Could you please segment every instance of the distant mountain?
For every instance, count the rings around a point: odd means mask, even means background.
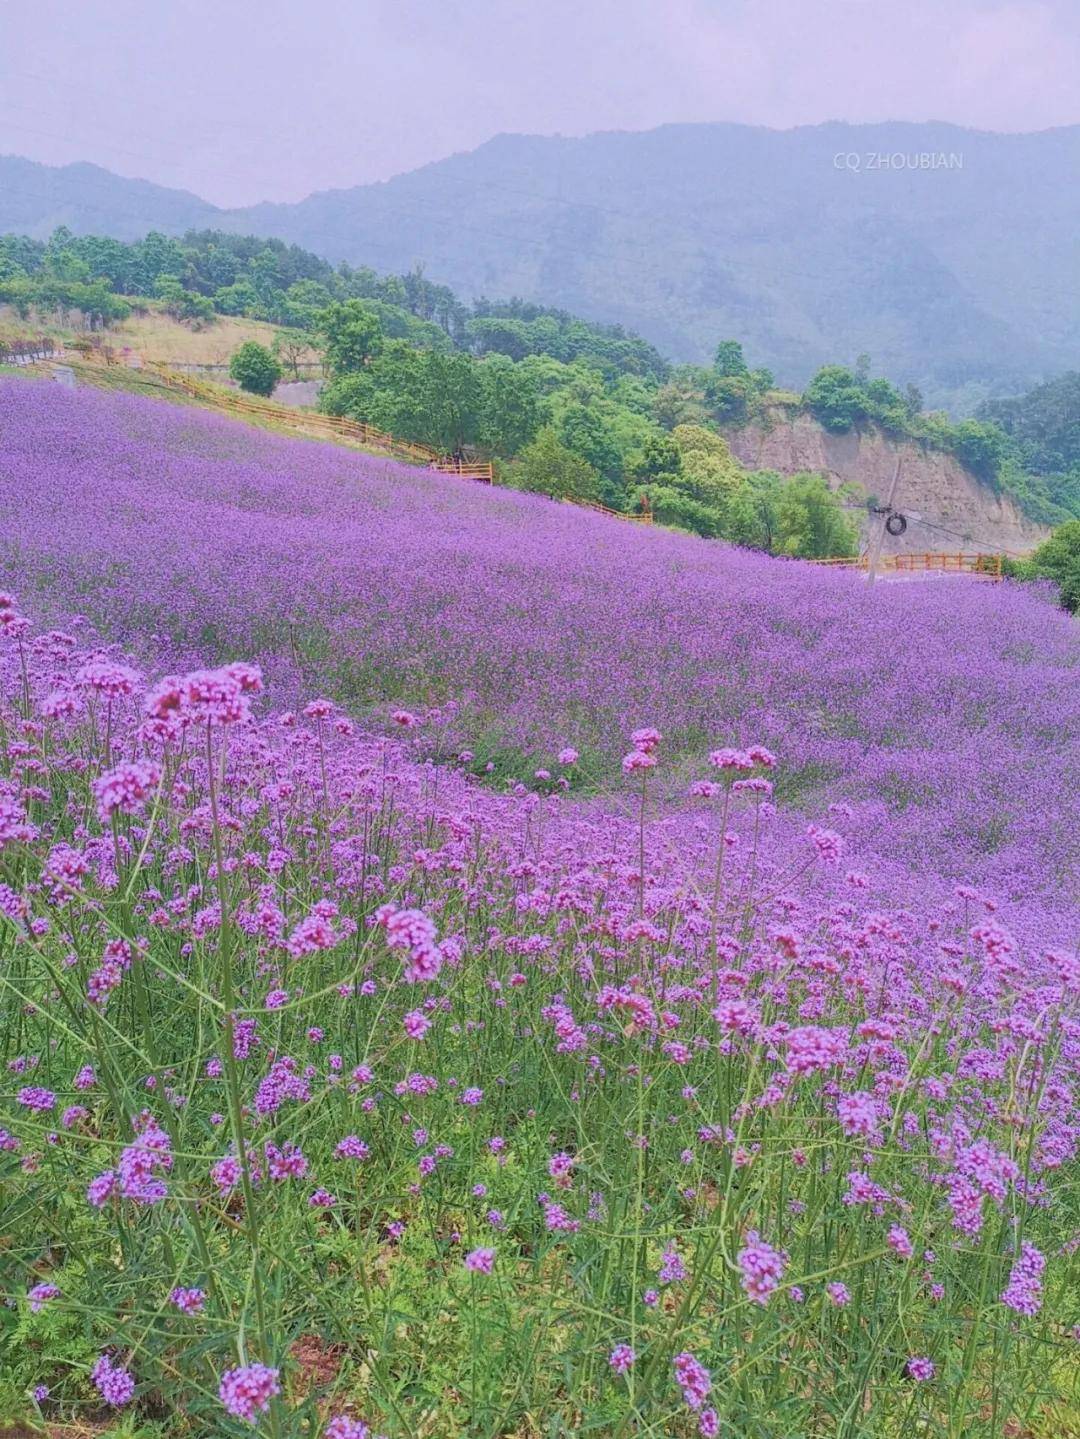
[[[500,136],[479,148],[378,184],[316,194],[297,204],[265,204],[225,213],[176,191],[118,180],[90,167],[66,168],[96,177],[90,228],[105,229],[113,182],[117,209],[111,233],[128,234],[139,207],[159,229],[207,224],[286,239],[334,260],[398,271],[418,263],[464,296],[522,297],[633,327],[675,360],[708,360],[719,337],[740,338],[752,364],[770,366],[781,382],[799,385],[821,364],[870,354],[875,372],[922,387],[927,401],[967,410],[985,396],[1015,391],[1080,361],[1080,126],[1023,135],[999,135],[940,124],[833,124],[782,131],[726,124],[674,125],[643,133],[604,133],[577,139]],[[0,192],[0,228],[19,228],[8,216],[13,198]]]
[[[186,191],[166,188],[144,180],[125,179],[93,164],[79,163],[53,167],[13,156],[0,156],[0,233],[21,233],[44,240],[61,224],[78,234],[97,233],[125,240],[139,239],[152,229],[170,233],[214,225],[221,213],[215,206]]]

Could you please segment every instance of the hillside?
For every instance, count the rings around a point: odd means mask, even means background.
[[[901,467],[894,505],[906,513],[922,515],[926,523],[911,520],[905,535],[885,540],[884,553],[934,551],[1027,553],[1047,537],[1051,529],[1027,517],[1007,494],[999,494],[978,479],[952,454],[916,441],[893,439],[873,424],[842,433],[830,432],[804,411],[790,407],[774,409],[760,422],[724,431],[735,458],[751,469],[773,469],[784,475],[810,471],[827,475],[833,490],[843,485],[858,498],[876,497],[882,503],[888,497],[899,460]]]
[[[147,306],[144,311],[112,323],[97,332],[96,338],[113,350],[129,349],[144,359],[174,365],[225,368],[237,348],[246,341],[253,340],[270,347],[277,330],[272,324],[243,317],[217,316],[211,324],[201,328],[184,325],[160,310]],[[12,306],[0,304],[0,342],[16,343],[30,332],[53,336],[62,341],[68,341],[85,333],[74,326],[56,323],[51,316],[35,316],[32,323],[20,319]]]
[[[53,171],[56,191],[79,184],[70,212],[93,203],[92,228],[130,235],[136,222],[174,230],[199,223],[281,237],[337,260],[402,270],[418,262],[466,296],[515,294],[635,328],[676,360],[704,361],[720,335],[739,336],[753,362],[768,365],[787,384],[801,386],[819,365],[869,351],[878,371],[921,386],[928,402],[967,411],[986,396],[1015,390],[1075,363],[1080,341],[1080,272],[1074,237],[1080,225],[1080,194],[1061,177],[1080,172],[1080,127],[1000,136],[941,124],[825,125],[784,131],[716,124],[666,126],[652,132],[599,134],[577,139],[508,136],[381,184],[316,194],[299,203],[188,216],[192,198],[103,176],[76,175]],[[0,227],[46,229],[61,216],[54,196],[40,205],[19,186],[41,189],[41,178],[7,172]],[[934,157],[937,168],[868,168],[877,154]],[[860,169],[842,168],[850,154]]]
[[[695,775],[690,759],[711,744],[761,739],[786,757],[775,779],[785,805],[819,805],[823,785],[853,806],[850,828],[860,847],[901,876],[934,864],[947,879],[978,877],[1004,899],[1027,905],[1075,872],[1077,826],[1066,804],[1080,724],[1076,625],[1027,587],[956,580],[944,584],[867,586],[857,577],[658,530],[647,531],[542,498],[481,486],[327,446],[278,438],[213,416],[144,399],[23,381],[0,381],[0,504],[8,520],[0,549],[0,586],[16,587],[36,613],[78,611],[126,645],[152,635],[155,664],[164,669],[257,653],[279,701],[323,691],[379,724],[391,708],[446,707],[428,742],[445,755],[465,749],[478,775],[527,781],[568,743],[580,751],[579,781],[592,786],[615,774],[628,727],[653,722],[666,735],[662,790],[678,798]],[[1048,738],[1034,749],[1020,748],[1034,732]]]

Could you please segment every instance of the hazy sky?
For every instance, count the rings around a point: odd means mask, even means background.
[[[669,121],[733,120],[781,127],[827,120],[941,119],[988,129],[1031,130],[1080,121],[1080,0],[0,0],[0,150],[54,163],[87,158],[119,172],[189,189],[223,205],[300,197],[314,190],[380,179],[477,144],[502,131],[577,134],[599,129],[644,129]]]

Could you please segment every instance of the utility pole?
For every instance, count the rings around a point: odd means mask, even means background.
[[[898,449],[895,469],[889,493],[884,506],[876,508],[873,513],[880,518],[880,526],[872,538],[868,560],[868,583],[873,583],[876,577],[889,518],[893,510],[901,473],[903,451]]]

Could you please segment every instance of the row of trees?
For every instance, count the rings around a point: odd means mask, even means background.
[[[976,417],[998,426],[1008,436],[1015,470],[1013,485],[1025,487],[1025,507],[1046,523],[1057,523],[1069,518],[1080,519],[1080,371],[1073,371],[1039,385],[1020,397],[983,402]]]
[[[457,455],[472,448],[500,458],[505,482],[558,498],[598,501],[618,511],[637,510],[646,499],[659,522],[773,552],[806,556],[853,553],[857,533],[822,477],[803,475],[786,481],[771,472],[750,475],[735,461],[723,437],[703,423],[681,423],[666,432],[654,413],[657,384],[626,373],[610,378],[581,360],[566,363],[548,355],[526,354],[517,359],[496,350],[477,355],[417,348],[383,334],[376,314],[362,301],[329,306],[313,327],[330,378],[320,401],[326,411],[360,419],[392,433]]]
[[[530,430],[532,395],[563,444],[597,470],[604,502],[618,507],[630,501],[636,477],[633,463],[656,427],[669,433],[682,424],[718,429],[767,419],[778,398],[771,372],[750,367],[737,340],[721,341],[711,366],[670,366],[651,344],[617,326],[594,324],[559,310],[518,300],[465,303],[418,271],[384,277],[365,267],[333,266],[311,253],[283,242],[206,230],[175,238],[153,232],[134,244],[97,236],[75,236],[61,227],[45,243],[16,236],[0,236],[0,297],[24,314],[45,310],[65,320],[76,311],[92,329],[126,318],[133,306],[153,302],[183,323],[202,328],[221,314],[268,320],[281,327],[274,348],[275,367],[299,377],[304,363],[324,353],[333,376],[327,403],[352,411],[367,409],[371,420],[451,450],[474,444],[504,455]],[[828,429],[840,432],[871,424],[953,453],[987,485],[1011,494],[1029,514],[1051,523],[1080,513],[1080,443],[1076,436],[1080,375],[1067,376],[1018,399],[986,403],[976,418],[953,423],[943,413],[923,413],[919,390],[871,377],[868,356],[852,367],[826,366],[812,379],[800,401]],[[263,386],[276,380],[274,363],[239,361]],[[362,373],[342,347],[355,346],[376,372],[345,384],[345,377]],[[433,404],[439,383],[455,392],[451,403]],[[449,362],[460,355],[481,363],[481,369]],[[526,367],[523,376],[504,369],[503,363]],[[525,409],[508,424],[514,404]]]
[[[333,266],[302,248],[276,241],[209,230],[188,232],[181,239],[152,232],[140,241],[128,243],[101,236],[76,236],[62,226],[45,243],[18,236],[0,236],[0,282],[20,281],[25,296],[42,295],[41,280],[87,283],[97,280],[116,295],[163,302],[177,318],[197,325],[211,323],[215,314],[252,318],[291,328],[310,329],[321,313],[334,303],[362,298],[377,315],[384,335],[435,348],[461,349],[479,356],[494,352],[515,360],[527,354],[549,355],[565,363],[584,359],[607,376],[629,372],[660,380],[669,367],[652,345],[616,325],[594,324],[557,309],[518,302],[499,303],[483,299],[466,305],[448,287],[431,282],[419,268],[405,275],[381,276],[367,267]]]

